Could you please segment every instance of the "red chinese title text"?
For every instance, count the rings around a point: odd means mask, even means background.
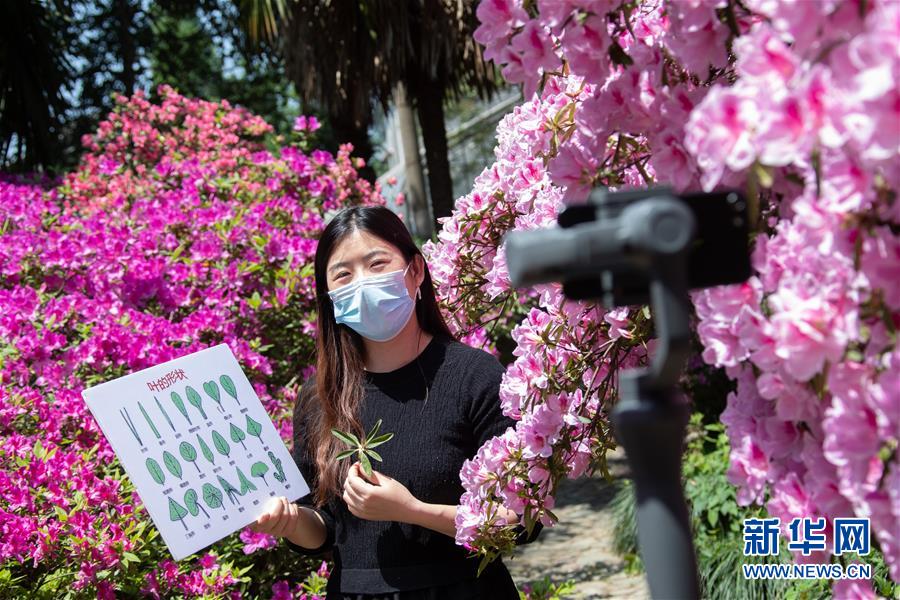
[[[173,385],[177,381],[186,379],[187,377],[182,369],[177,369],[168,373],[155,381],[147,382],[148,387],[152,391],[159,392]]]

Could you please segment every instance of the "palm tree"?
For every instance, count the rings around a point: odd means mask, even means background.
[[[353,143],[356,154],[368,160],[372,153],[367,131],[372,122],[373,102],[378,102],[386,111],[398,84],[404,84],[408,98],[415,107],[424,142],[434,218],[450,215],[453,205],[443,105],[447,98],[458,98],[463,89],[473,89],[483,98],[489,98],[499,85],[493,65],[484,61],[480,47],[471,37],[477,25],[474,0],[283,0],[242,0],[242,9],[248,21],[256,20],[254,35],[278,33],[288,75],[305,101],[315,102],[325,108],[336,136]]]

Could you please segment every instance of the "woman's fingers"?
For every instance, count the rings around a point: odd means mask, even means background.
[[[265,511],[258,517],[256,522],[251,524],[251,529],[258,533],[272,534],[276,529],[280,518],[284,509],[284,505],[279,496],[275,498],[271,498],[265,507]]]
[[[287,501],[285,497],[278,497],[279,505],[277,508],[277,516],[273,521],[271,528],[271,534],[281,535],[281,532],[284,530],[289,519],[289,514],[287,508]]]
[[[362,504],[363,498],[358,494],[354,488],[347,484],[344,491],[344,496],[345,502],[351,503],[358,506]]]

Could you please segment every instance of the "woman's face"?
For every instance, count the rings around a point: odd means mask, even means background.
[[[360,230],[354,230],[337,244],[328,261],[326,269],[326,276],[328,291],[333,291],[351,283],[359,278],[406,269],[407,263],[399,249],[382,239]],[[406,282],[410,297],[414,298],[419,282],[418,266],[414,263],[406,274]]]

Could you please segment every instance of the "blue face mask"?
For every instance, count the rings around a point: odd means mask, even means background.
[[[387,341],[396,337],[408,322],[416,305],[409,295],[405,281],[405,277],[411,263],[405,269],[361,278],[328,293],[334,305],[335,322],[345,324],[364,337],[376,341]]]

